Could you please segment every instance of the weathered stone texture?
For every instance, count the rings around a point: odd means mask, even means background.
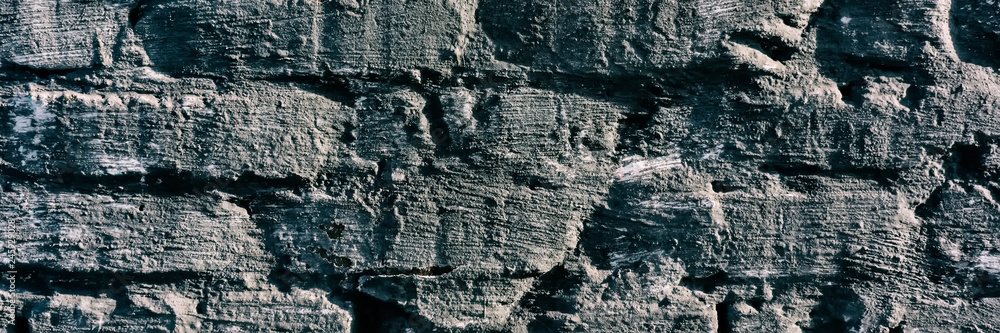
[[[690,0],[12,0],[0,5],[0,267],[16,269],[14,288],[0,290],[0,322],[10,319],[9,332],[887,332],[1000,332],[1000,117],[1000,7],[991,1],[937,0],[694,1]]]

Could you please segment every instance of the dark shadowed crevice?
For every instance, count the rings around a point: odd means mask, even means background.
[[[951,10],[949,20],[949,29],[956,53],[961,61],[987,67],[1000,67],[1000,37],[996,32],[998,27],[995,18],[997,7],[990,2],[977,0],[956,0],[951,3]]]
[[[543,274],[536,280],[532,289],[522,297],[520,304],[522,308],[529,309],[540,313],[548,311],[554,311],[566,313],[572,313],[574,310],[575,302],[570,296],[574,288],[584,284],[583,278],[569,271],[563,266],[557,266]]]
[[[119,316],[126,316],[134,311],[133,306],[134,305],[132,301],[127,295],[123,294],[116,298],[115,308],[112,312],[112,315]]]
[[[984,147],[980,145],[966,144],[955,144],[952,148],[951,153],[945,165],[945,168],[948,178],[952,179],[975,180],[983,179],[986,175],[985,162],[985,156],[986,152]]]
[[[920,109],[922,101],[927,98],[927,91],[925,87],[917,86],[918,85],[913,85],[908,87],[905,94],[903,98],[900,102],[900,104],[912,110],[916,110]]]
[[[428,320],[418,315],[409,313],[397,303],[385,301],[358,291],[351,291],[346,294],[346,300],[353,305],[353,319],[351,333],[388,333],[414,331],[419,332],[432,332],[435,328]]]
[[[850,178],[874,181],[882,186],[891,187],[899,181],[901,174],[904,170],[894,169],[858,168],[850,168],[844,167],[832,168],[825,166],[797,163],[788,163],[773,162],[761,164],[758,168],[761,172],[778,174],[788,177],[798,177],[799,180],[812,183],[818,185],[819,183],[808,178],[816,179],[817,177],[834,178]]]
[[[557,190],[565,187],[564,185],[541,177],[531,176],[516,175],[513,180],[516,185],[526,186],[529,190]]]
[[[268,78],[267,82],[272,83],[282,83],[292,85],[299,89],[309,92],[350,107],[356,107],[355,103],[358,97],[356,83],[348,78],[337,76],[288,75]]]
[[[914,208],[915,214],[918,217],[925,219],[931,218],[940,208],[941,200],[941,195],[944,187],[943,185],[936,188],[927,199],[923,202],[919,204]]]
[[[15,319],[13,327],[13,332],[18,333],[31,333],[32,329],[29,321],[26,317],[18,315],[19,316],[15,316]]]
[[[745,186],[734,185],[732,182],[720,180],[715,180],[710,183],[714,193],[726,193],[738,191],[742,190],[746,188]]]
[[[153,0],[139,0],[135,6],[130,9],[128,16],[128,20],[131,27],[135,28],[138,23],[145,15],[150,3]]]
[[[913,65],[902,61],[896,61],[884,59],[875,59],[849,55],[844,58],[845,63],[850,66],[860,69],[864,69],[890,76],[900,76],[911,73],[913,69]]]
[[[434,95],[426,98],[427,102],[423,110],[428,123],[432,143],[435,145],[435,156],[441,156],[446,155],[449,151],[453,140],[450,136],[450,130],[445,118],[445,112],[440,99],[440,95]]]
[[[49,189],[71,191],[84,194],[143,193],[154,195],[189,195],[202,196],[216,190],[240,196],[252,197],[258,193],[277,190],[296,189],[310,185],[314,181],[294,175],[282,178],[271,178],[258,176],[252,172],[245,172],[234,179],[224,178],[212,178],[195,175],[189,171],[181,171],[170,169],[150,168],[147,173],[132,173],[110,176],[90,176],[71,169],[57,175],[38,175],[26,173],[15,169],[0,166],[0,172],[7,180],[25,183],[47,183],[53,185]]]
[[[790,60],[797,51],[792,47],[786,44],[776,37],[765,37],[756,32],[752,31],[743,30],[735,32],[729,36],[729,41],[750,47],[755,49],[766,55],[774,61],[783,62]]]
[[[816,193],[828,188],[823,179],[823,177],[814,175],[794,175],[796,176],[784,177],[782,179],[782,184],[789,189],[797,192],[809,194]]]
[[[398,305],[382,301],[374,297],[358,292],[354,292],[349,299],[353,306],[353,323],[352,332],[360,333],[377,332],[384,332],[386,323],[392,319],[398,319],[406,316],[406,312]]]
[[[439,266],[417,267],[410,268],[386,267],[368,268],[356,273],[350,274],[353,276],[375,276],[398,275],[436,276],[439,276],[447,274],[455,270],[459,266],[444,265],[446,266]]]
[[[203,299],[200,299],[197,304],[196,307],[196,313],[200,315],[206,315],[208,312],[208,304],[207,300]]]
[[[627,155],[634,151],[634,147],[636,143],[646,140],[646,132],[654,122],[656,115],[660,112],[660,108],[663,103],[662,99],[650,97],[641,99],[637,103],[639,107],[634,111],[620,115],[617,125],[618,139],[614,150],[621,156]],[[654,90],[659,88],[656,86],[652,86]]]
[[[729,282],[729,276],[725,271],[721,271],[705,277],[686,276],[682,278],[680,284],[689,288],[692,289],[700,290],[706,293],[712,293],[720,286],[728,282]]]
[[[818,303],[809,314],[812,321],[810,332],[851,332],[860,328],[862,321],[865,307],[862,301],[856,292],[845,286],[826,287]]]
[[[51,296],[57,294],[68,294],[95,297],[108,297],[118,299],[125,299],[128,287],[135,284],[170,284],[178,286],[194,285],[209,278],[209,272],[183,271],[145,273],[107,270],[86,272],[60,270],[36,264],[20,265],[17,268],[19,278],[18,288],[33,293],[45,296]]]
[[[345,122],[341,125],[343,125],[343,130],[340,139],[342,143],[349,144],[354,142],[357,140],[356,127],[352,122]]]
[[[716,316],[717,320],[717,333],[732,333],[732,325],[730,321],[730,308],[729,304],[725,303],[718,303],[715,307]]]
[[[838,89],[840,92],[842,101],[846,104],[856,106],[860,106],[863,102],[861,95],[860,89],[864,83],[863,81],[852,81],[844,84],[838,85]]]
[[[15,64],[8,62],[4,63],[8,66],[5,68],[0,68],[1,69],[19,74],[30,76],[34,76],[41,80],[48,80],[66,76],[74,73],[78,71],[82,71],[91,72],[86,68],[66,68],[62,69],[44,68],[37,68]]]

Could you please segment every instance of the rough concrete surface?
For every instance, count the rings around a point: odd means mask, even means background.
[[[997,1],[959,0],[8,0],[0,2],[0,265],[0,322],[13,332],[1000,332],[1000,9]]]

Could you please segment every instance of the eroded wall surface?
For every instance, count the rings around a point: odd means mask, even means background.
[[[9,332],[869,332],[1000,332],[1000,32],[1000,4],[973,0],[721,0],[15,0],[0,2],[0,216],[3,220],[0,268],[14,267],[15,285],[0,291]]]

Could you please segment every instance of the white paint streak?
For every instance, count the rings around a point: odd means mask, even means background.
[[[975,267],[981,269],[990,273],[991,274],[1000,274],[1000,256],[989,255],[989,254],[983,251],[977,259],[977,263]]]
[[[112,175],[118,175],[126,173],[146,173],[147,171],[141,162],[133,158],[114,159],[107,156],[103,156],[97,161],[101,167],[106,169],[107,174]]]
[[[651,174],[659,170],[671,170],[683,167],[683,164],[679,154],[674,153],[668,156],[659,157],[651,159],[644,159],[639,156],[630,156],[623,159],[624,166],[620,167],[616,172],[619,181],[632,181]]]
[[[27,116],[15,116],[15,122],[14,131],[18,133],[23,133],[36,132],[46,128],[45,124],[52,122],[56,119],[56,115],[48,111],[43,102],[37,102],[28,96],[23,96],[12,99],[12,103],[17,106],[26,106],[32,109],[31,115]]]
[[[704,154],[701,158],[703,160],[712,160],[716,159],[720,156],[723,151],[723,147],[722,145],[718,145],[712,150]]]

